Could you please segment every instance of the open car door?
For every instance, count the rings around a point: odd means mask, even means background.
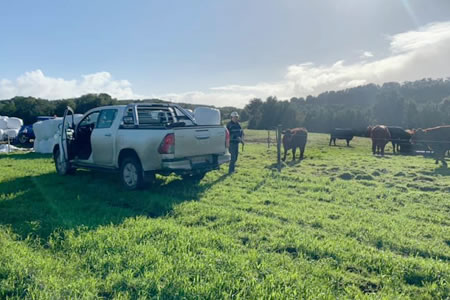
[[[75,127],[74,118],[74,114],[73,110],[68,106],[64,113],[63,122],[62,120],[61,128],[59,144],[59,148],[55,154],[55,164],[57,172],[61,175],[65,175],[70,173],[71,167],[69,159],[69,141],[73,136],[73,128]],[[70,123],[70,117],[69,112],[72,118]]]

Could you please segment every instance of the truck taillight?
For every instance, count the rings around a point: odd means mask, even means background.
[[[228,148],[229,148],[230,144],[230,134],[228,129],[224,129],[226,130],[226,134],[225,147]]]
[[[161,154],[172,154],[174,153],[175,143],[175,137],[173,133],[169,133],[171,134],[167,134],[162,141],[158,149],[158,152]]]

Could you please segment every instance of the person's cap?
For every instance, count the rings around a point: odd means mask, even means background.
[[[231,117],[239,117],[239,114],[235,111],[231,113]]]

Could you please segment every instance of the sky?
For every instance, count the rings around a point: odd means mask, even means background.
[[[450,0],[276,0],[201,0],[184,1],[116,0],[78,0],[52,1],[0,0],[0,99],[7,99],[17,96],[32,96],[51,100],[76,97],[89,93],[107,93],[118,99],[133,99],[156,98],[178,102],[243,107],[252,99],[275,96],[279,99],[314,96],[326,91],[344,89],[370,83],[399,82],[418,80],[424,78],[450,78]]]

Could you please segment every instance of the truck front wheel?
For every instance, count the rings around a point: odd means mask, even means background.
[[[54,156],[54,161],[57,173],[60,175],[64,175],[73,174],[75,173],[76,169],[71,167],[70,162],[66,161],[62,161],[60,157],[60,152],[59,148],[55,151]]]
[[[143,174],[142,167],[138,159],[131,156],[124,159],[121,164],[120,170],[122,182],[126,188],[130,190],[134,190],[143,186]]]

